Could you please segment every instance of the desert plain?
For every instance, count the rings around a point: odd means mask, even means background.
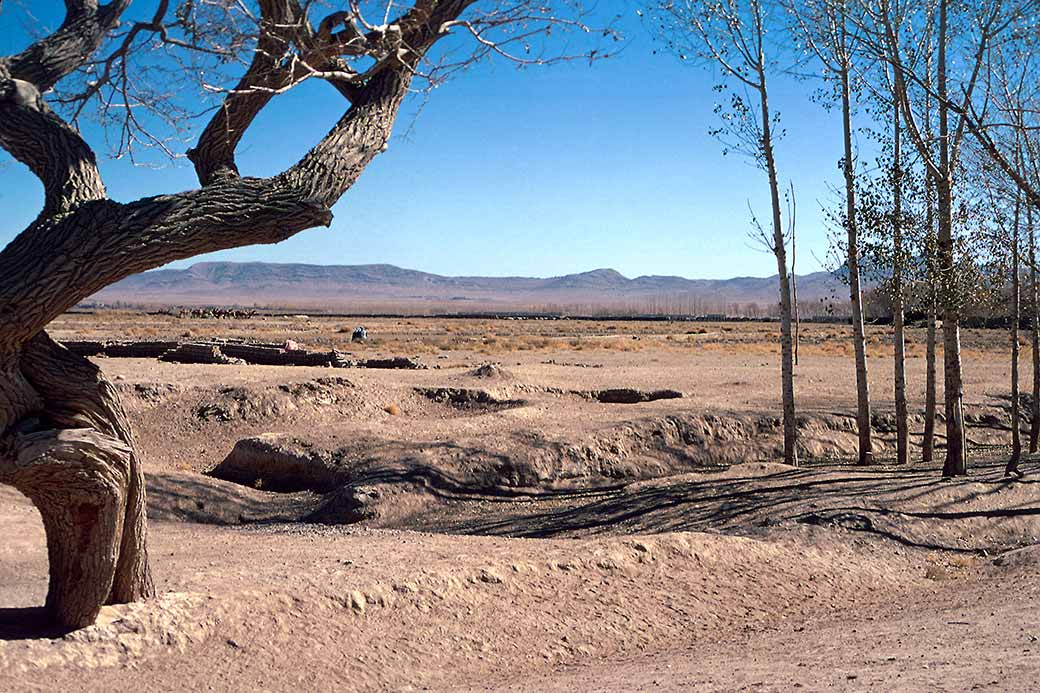
[[[48,328],[56,340],[247,340],[340,351],[351,358],[412,357],[423,369],[393,369],[174,363],[142,358],[95,358],[122,393],[148,478],[151,555],[160,596],[148,602],[105,607],[96,625],[69,634],[43,625],[48,563],[42,525],[32,504],[9,488],[0,488],[0,690],[359,690],[558,691],[703,690],[1037,690],[1040,686],[1040,488],[1032,455],[1020,481],[1002,476],[1010,439],[1008,335],[1001,330],[965,330],[962,334],[971,475],[941,480],[942,437],[933,463],[894,466],[890,334],[884,326],[868,327],[877,464],[855,467],[854,372],[847,326],[803,324],[796,371],[801,467],[782,465],[776,323],[375,318],[272,315],[223,320],[123,311],[66,314]],[[911,328],[908,365],[914,443],[920,440],[925,379],[923,328]],[[363,323],[369,341],[353,343],[350,334]]]

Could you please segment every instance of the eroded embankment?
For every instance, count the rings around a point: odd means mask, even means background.
[[[338,524],[365,521],[377,526],[426,526],[430,512],[444,506],[489,498],[506,499],[607,491],[638,482],[693,472],[718,471],[750,462],[782,460],[782,426],[779,416],[746,411],[703,411],[690,406],[681,392],[658,390],[569,390],[518,383],[498,368],[483,368],[449,377],[425,375],[402,386],[361,378],[326,377],[287,383],[272,381],[225,386],[123,384],[149,456],[170,456],[173,450],[195,458],[186,467],[175,457],[152,472],[154,517],[226,524],[303,520]],[[807,464],[845,463],[856,459],[856,419],[845,413],[809,410],[798,417],[800,459]],[[968,409],[969,436],[974,452],[1009,439],[1006,408],[996,405]],[[892,455],[895,428],[890,414],[874,415],[875,453],[881,462]],[[912,442],[919,441],[924,420],[919,415],[911,418]],[[208,470],[210,477],[192,475],[189,469]],[[502,379],[492,386],[474,380]]]
[[[745,413],[680,413],[647,417],[605,427],[573,441],[554,439],[536,430],[522,429],[505,434],[446,442],[419,439],[407,441],[370,437],[352,441],[348,447],[327,448],[299,434],[269,433],[243,438],[208,475],[238,485],[237,494],[274,491],[295,496],[282,498],[266,512],[261,498],[249,500],[243,521],[291,518],[337,524],[367,520],[381,526],[401,526],[406,521],[415,522],[429,506],[463,502],[483,497],[510,498],[610,490],[635,482],[693,472],[720,471],[746,462],[775,460],[782,457],[782,427],[778,417]],[[848,415],[818,413],[799,416],[800,459],[817,463],[851,460],[856,452],[855,420]],[[189,504],[163,504],[163,511],[197,521],[206,515]],[[446,407],[506,406],[503,400],[468,398],[461,404],[445,399]],[[891,443],[883,417],[879,417],[876,448],[881,455]],[[235,512],[215,513],[215,522],[235,522]],[[999,437],[1005,433],[997,429],[975,429],[975,434]]]

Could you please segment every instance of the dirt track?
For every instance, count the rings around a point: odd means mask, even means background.
[[[703,455],[709,444],[689,433],[663,446],[661,422],[711,422],[719,448],[737,444],[715,432],[745,417],[759,427],[776,405],[776,363],[752,344],[725,352],[690,353],[663,346],[632,351],[528,350],[499,355],[505,373],[474,374],[487,355],[461,349],[423,359],[439,367],[415,372],[231,366],[187,366],[129,359],[101,360],[124,390],[150,480],[152,555],[162,597],[154,602],[106,609],[98,626],[62,637],[41,629],[38,610],[47,582],[40,520],[25,499],[0,488],[0,688],[108,690],[142,686],[173,690],[408,689],[512,690],[787,689],[1034,690],[1040,685],[1040,618],[1036,614],[1040,497],[1034,481],[1006,482],[995,463],[978,464],[971,478],[944,484],[934,468],[864,470],[820,460],[799,471],[771,461],[772,442],[739,442],[762,461],[729,467]],[[294,521],[324,502],[322,492],[279,493],[204,477],[245,436],[288,431],[335,462],[344,480],[375,492],[373,516],[356,525],[316,525]],[[798,370],[802,405],[822,449],[837,455],[849,441],[839,421],[850,412],[848,358],[809,353]],[[999,459],[1007,432],[1000,427],[1005,360],[983,350],[969,358],[967,402],[981,417],[971,432],[982,459]],[[680,390],[686,397],[631,405],[599,403],[579,393],[620,387]],[[516,406],[432,399],[416,388],[477,389]],[[875,360],[877,410],[887,409],[884,360]],[[507,468],[519,475],[488,484],[486,475]]]

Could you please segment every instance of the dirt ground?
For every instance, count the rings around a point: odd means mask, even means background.
[[[982,330],[965,332],[965,375],[973,474],[943,482],[935,465],[892,466],[890,350],[884,328],[872,328],[871,376],[879,465],[853,467],[853,366],[841,325],[806,325],[797,376],[803,467],[778,464],[779,363],[772,324],[383,319],[363,321],[373,338],[361,346],[348,341],[357,320],[293,317],[215,320],[109,313],[66,316],[51,327],[57,339],[239,337],[344,349],[361,356],[416,356],[430,368],[415,371],[163,363],[149,359],[97,359],[123,393],[149,480],[151,555],[160,595],[154,602],[106,607],[97,625],[68,635],[49,630],[41,614],[48,573],[43,531],[33,506],[11,489],[0,489],[0,690],[303,690],[618,691],[641,690],[1037,690],[1040,686],[1040,490],[1032,474],[1013,482],[1000,474],[1008,442],[1006,333]],[[920,431],[924,378],[922,330],[914,330],[908,366],[916,436]],[[600,402],[599,393],[623,387],[646,394],[670,389],[684,396],[632,404]]]

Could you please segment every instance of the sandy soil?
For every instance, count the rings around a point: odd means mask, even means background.
[[[1040,617],[1033,606],[1040,593],[1040,488],[1032,479],[1005,481],[998,464],[1009,435],[1002,421],[1007,372],[998,334],[966,335],[967,403],[978,416],[973,476],[943,483],[933,467],[855,469],[830,456],[795,469],[776,463],[773,442],[738,439],[729,424],[776,416],[778,367],[769,347],[769,327],[748,326],[707,346],[677,345],[662,326],[583,324],[534,347],[529,333],[559,326],[502,324],[495,353],[468,346],[396,352],[407,339],[446,340],[444,329],[474,329],[442,322],[388,321],[383,345],[364,345],[365,354],[417,354],[432,367],[422,371],[178,365],[131,359],[99,360],[124,391],[150,481],[151,552],[161,597],[151,602],[105,608],[97,626],[66,635],[48,630],[41,613],[47,569],[42,527],[30,503],[0,487],[0,690],[315,690],[862,690],[1036,690],[1040,683]],[[321,491],[276,492],[207,477],[242,437],[282,432],[334,457],[347,487],[378,488],[376,511],[362,523],[330,525],[298,521],[328,498]],[[799,395],[820,450],[837,455],[849,445],[851,359],[832,346],[842,330],[827,325],[798,368]],[[616,387],[680,390],[684,398],[629,405],[604,404],[577,393]],[[58,326],[57,337],[113,335],[130,318],[120,315],[106,322],[77,316]],[[421,394],[422,387],[482,391],[504,404],[454,404]],[[215,329],[210,321],[162,320],[152,338]],[[890,410],[886,360],[872,358],[876,410]],[[639,348],[587,347],[599,332]],[[922,363],[911,363],[914,402],[920,402]],[[474,369],[492,359],[502,366],[491,378],[474,375]],[[265,339],[293,336],[279,323],[262,331]],[[729,448],[743,464],[721,464]]]

